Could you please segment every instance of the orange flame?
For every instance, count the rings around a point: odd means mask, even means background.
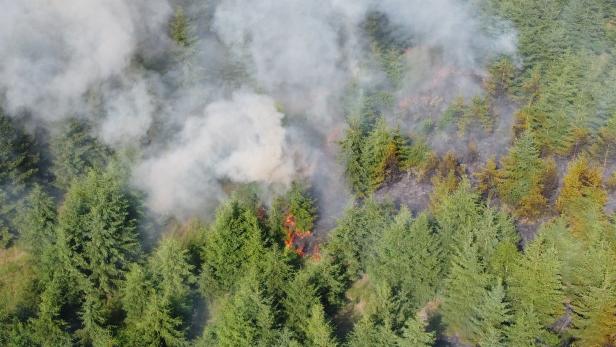
[[[312,235],[311,231],[304,231],[297,228],[295,218],[292,213],[289,212],[286,216],[283,225],[286,231],[285,246],[288,249],[293,251],[300,256],[303,257],[305,256],[305,249],[309,239]]]

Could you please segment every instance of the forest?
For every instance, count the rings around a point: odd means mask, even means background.
[[[603,347],[616,346],[616,2],[609,0],[341,0],[331,1],[149,0],[3,1],[0,29],[0,346],[302,346]]]

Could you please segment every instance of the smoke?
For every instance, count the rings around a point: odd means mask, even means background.
[[[225,180],[242,183],[259,182],[267,184],[281,183],[289,184],[295,169],[292,157],[286,150],[286,131],[282,124],[283,114],[277,111],[273,99],[269,97],[246,92],[237,92],[228,100],[217,101],[208,105],[201,115],[188,118],[181,132],[179,141],[166,151],[153,158],[147,159],[136,168],[135,183],[150,193],[148,202],[156,211],[167,213],[182,211],[190,214],[199,212],[203,207],[203,201],[215,202],[225,196],[221,184]]]
[[[487,33],[475,7],[465,1],[451,0],[313,0],[261,0],[181,1],[191,24],[189,32],[195,44],[184,51],[170,40],[167,29],[174,5],[165,0],[0,0],[4,11],[0,23],[0,100],[6,110],[15,117],[26,111],[47,126],[60,119],[76,115],[91,118],[98,138],[116,148],[131,146],[141,149],[132,172],[134,184],[146,193],[149,208],[160,214],[184,217],[204,214],[228,195],[227,183],[256,183],[268,189],[284,189],[294,178],[308,178],[322,202],[320,214],[327,223],[344,207],[349,196],[336,155],[336,142],[345,126],[345,101],[351,86],[364,90],[377,90],[387,77],[373,50],[364,25],[369,14],[378,12],[388,19],[387,29],[394,40],[408,44],[401,86],[392,92],[398,104],[430,95],[441,97],[442,105],[433,108],[437,118],[447,101],[457,95],[471,96],[482,91],[476,77],[482,74],[486,63],[495,55],[512,53],[515,41],[509,30]],[[388,115],[411,133],[427,115],[406,106]]]
[[[3,11],[0,22],[0,88],[4,98],[4,107],[11,113],[26,110],[33,111],[38,118],[47,121],[69,116],[82,109],[82,97],[92,85],[122,72],[134,55],[141,35],[147,35],[150,30],[161,25],[168,15],[169,5],[163,0],[146,1],[104,0],[81,1],[77,0],[26,0],[20,1],[0,0]]]

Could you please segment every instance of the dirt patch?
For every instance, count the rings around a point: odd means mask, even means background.
[[[409,172],[398,174],[395,179],[390,181],[382,187],[377,190],[374,195],[377,201],[391,201],[398,207],[405,206],[415,214],[420,212],[426,210],[429,205],[430,199],[430,195],[433,189],[432,185],[427,182],[419,182],[416,177]]]

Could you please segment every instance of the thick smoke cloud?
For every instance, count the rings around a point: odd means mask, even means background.
[[[25,0],[21,1],[1,0],[0,5],[3,11],[0,22],[0,91],[4,96],[4,107],[11,113],[26,109],[34,112],[39,119],[50,120],[58,119],[81,110],[83,96],[91,86],[123,71],[134,55],[141,36],[164,23],[170,11],[169,5],[163,0],[138,0],[134,1],[118,0],[92,0],[88,1],[72,0]]]
[[[286,131],[282,124],[283,114],[276,110],[274,100],[269,97],[246,92],[236,92],[231,99],[214,102],[207,106],[202,115],[192,117],[187,120],[180,134],[180,140],[165,152],[140,164],[136,170],[136,184],[150,192],[149,203],[156,211],[167,213],[182,211],[196,214],[203,206],[203,201],[215,201],[224,196],[220,183],[223,180],[246,183],[255,182],[288,184],[295,170],[292,157],[286,151]]]
[[[8,113],[17,116],[25,110],[46,125],[63,118],[77,115],[92,118],[97,136],[112,147],[136,146],[142,151],[133,171],[133,183],[147,193],[149,207],[160,214],[186,217],[204,213],[226,196],[225,182],[256,182],[265,187],[286,187],[294,178],[309,178],[320,198],[328,203],[320,214],[339,211],[348,198],[339,165],[335,160],[336,142],[344,126],[345,112],[343,100],[351,84],[367,89],[379,84],[385,77],[374,57],[363,27],[367,14],[378,11],[388,18],[394,34],[408,41],[407,72],[397,97],[401,103],[426,93],[452,95],[480,92],[479,83],[467,75],[480,74],[489,58],[501,53],[511,53],[515,43],[511,35],[486,35],[473,8],[468,2],[453,0],[422,1],[418,0],[292,0],[286,1],[262,0],[180,1],[192,23],[195,44],[188,54],[179,54],[168,36],[168,24],[175,5],[163,0],[0,0],[4,13],[0,18],[0,99]],[[419,121],[416,113],[398,119],[409,130]],[[472,71],[468,74],[448,74],[457,70]],[[148,61],[147,68],[140,66],[141,61]]]

